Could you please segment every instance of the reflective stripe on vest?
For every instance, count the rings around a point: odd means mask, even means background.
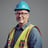
[[[18,38],[14,46],[14,48],[28,48],[27,43],[28,36],[30,32],[30,31],[33,27],[37,27],[35,26],[31,24],[29,24],[24,30],[23,32],[22,30],[22,32]],[[15,30],[15,28],[12,28],[14,29],[10,32],[9,39],[10,42],[7,44],[9,44],[8,48],[10,48],[10,45],[13,39],[14,34]],[[37,28],[37,29],[38,29],[39,28]]]

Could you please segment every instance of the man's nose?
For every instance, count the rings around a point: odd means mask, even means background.
[[[19,18],[20,17],[23,15],[19,14]]]

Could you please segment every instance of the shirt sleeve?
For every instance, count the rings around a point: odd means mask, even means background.
[[[28,47],[31,48],[42,48],[42,39],[40,34],[38,30],[36,30],[38,29],[34,27],[30,32],[28,39]]]
[[[8,35],[6,43],[4,47],[4,48],[8,48],[8,41],[9,35]]]
[[[5,48],[7,48],[8,44],[7,41],[4,47]]]

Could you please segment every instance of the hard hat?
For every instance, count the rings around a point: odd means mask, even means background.
[[[15,11],[19,9],[24,9],[29,11],[30,13],[30,9],[28,5],[25,1],[21,1],[15,6],[17,7],[13,10]]]

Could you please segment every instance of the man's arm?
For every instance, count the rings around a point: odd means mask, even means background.
[[[42,48],[42,41],[41,36],[38,30],[36,30],[38,29],[34,27],[30,32],[28,39],[28,47],[31,48]]]
[[[8,42],[9,34],[5,45],[4,48],[8,48]]]
[[[5,48],[7,48],[8,44],[7,41],[4,47]]]

